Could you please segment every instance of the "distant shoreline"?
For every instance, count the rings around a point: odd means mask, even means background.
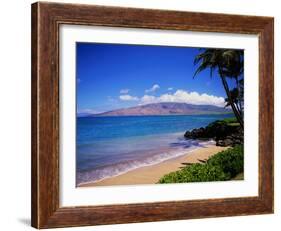
[[[81,116],[77,115],[77,118],[85,118],[108,117],[133,117],[148,116],[152,116],[150,117],[157,116],[198,116],[203,115],[207,116],[218,115],[229,115],[234,113],[232,112],[227,112],[225,113],[211,113],[187,114],[164,114],[146,115],[103,115],[97,114],[85,115]]]
[[[111,110],[97,113],[98,112],[85,112],[85,115],[100,116],[133,116],[166,115],[189,115],[212,114],[220,114],[229,113],[233,112],[228,108],[211,105],[198,105],[185,103],[175,102],[161,102],[159,103],[154,103],[146,104],[130,107]]]
[[[156,184],[160,178],[166,174],[175,171],[179,170],[183,167],[188,163],[198,163],[202,160],[206,160],[211,156],[219,152],[228,148],[229,147],[219,147],[213,144],[209,144],[203,147],[198,148],[182,156],[167,160],[157,164],[149,166],[141,167],[113,177],[108,178],[95,182],[82,183],[76,187],[85,187],[100,186],[123,185],[150,184]]]

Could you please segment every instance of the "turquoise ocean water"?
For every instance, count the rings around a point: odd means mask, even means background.
[[[184,138],[184,132],[196,128],[203,127],[216,120],[226,118],[233,117],[232,113],[222,115],[182,115],[160,116],[140,116],[84,117],[78,117],[76,127],[77,134],[76,135],[76,181],[77,185],[88,182],[95,182],[110,177],[115,176],[140,167],[155,164],[184,154],[208,143],[208,141],[201,142],[193,140],[188,140]]]

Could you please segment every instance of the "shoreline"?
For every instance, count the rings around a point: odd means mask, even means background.
[[[231,112],[227,112],[225,113],[209,113],[187,114],[154,114],[148,115],[150,114],[143,115],[137,114],[133,115],[101,115],[97,114],[82,116],[78,116],[78,118],[82,118],[89,117],[87,118],[104,117],[142,117],[146,116],[146,117],[169,116],[198,116],[205,115],[203,116],[222,115],[227,115],[234,114]]]
[[[108,178],[106,178],[96,182],[83,183],[77,186],[78,187],[108,186],[117,185],[126,185],[149,184],[154,184],[158,182],[158,180],[166,174],[179,170],[187,164],[200,163],[200,160],[205,160],[215,154],[228,148],[229,147],[221,147],[214,144],[207,144],[206,146],[198,148],[192,151],[178,157],[174,158],[152,165],[146,166],[131,170],[125,173],[115,176]]]

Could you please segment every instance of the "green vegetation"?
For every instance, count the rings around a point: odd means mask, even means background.
[[[209,124],[207,127],[213,127],[215,125],[223,125],[230,126],[234,125],[238,123],[238,126],[239,124],[236,118],[232,117],[233,118],[226,118],[221,120],[217,120]]]
[[[237,127],[235,126],[240,126],[240,125],[235,117],[231,117],[233,118],[227,118],[220,121],[226,122],[224,123],[228,126],[232,126]]]
[[[223,172],[227,174],[230,178],[232,178],[243,171],[244,162],[243,147],[242,145],[238,145],[234,147],[221,152],[209,158],[207,162],[207,165],[218,166],[222,168]]]
[[[203,164],[198,163],[189,165],[178,171],[170,173],[162,177],[159,181],[159,183],[179,183],[196,182],[219,181],[224,181],[232,179],[243,172],[244,160],[243,145],[239,145],[220,152],[211,157]]]
[[[228,124],[228,125],[233,123],[237,123],[237,119],[234,117],[230,118],[226,118],[222,120],[219,120],[225,122]]]

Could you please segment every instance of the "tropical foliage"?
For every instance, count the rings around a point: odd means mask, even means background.
[[[244,87],[244,53],[242,50],[226,49],[214,49],[210,48],[208,49],[200,49],[201,52],[195,57],[194,62],[195,65],[199,65],[195,72],[194,77],[204,70],[209,69],[211,78],[213,76],[214,72],[218,73],[221,80],[227,96],[225,100],[227,108],[229,105],[232,109],[234,114],[242,128],[244,127],[243,115],[244,107],[244,99],[243,95]],[[231,90],[229,86],[228,79],[235,79],[236,86]]]
[[[238,174],[243,176],[244,164],[244,160],[243,145],[239,145],[220,152],[211,157],[204,163],[198,163],[189,165],[178,171],[170,173],[162,177],[159,181],[159,183],[179,183],[196,182],[219,181],[224,181],[232,179],[243,179],[243,177],[235,178]]]

